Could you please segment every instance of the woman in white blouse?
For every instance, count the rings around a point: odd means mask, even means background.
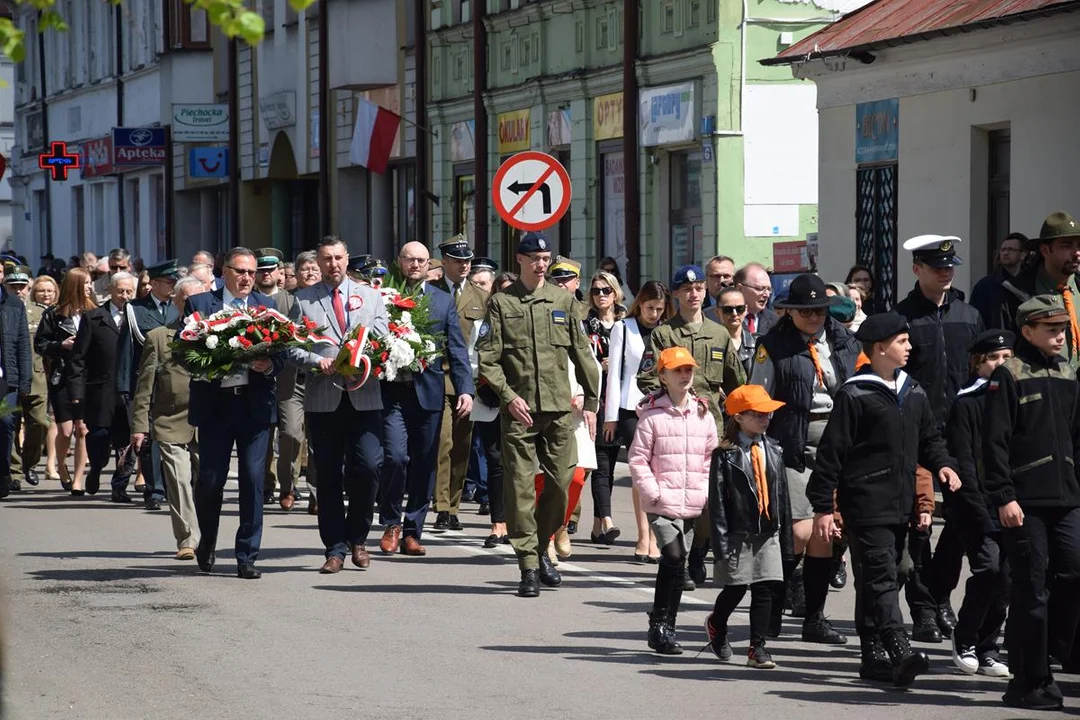
[[[649,281],[644,284],[634,300],[626,318],[613,326],[610,335],[607,381],[603,406],[603,437],[606,442],[618,442],[628,448],[633,438],[637,423],[636,409],[643,396],[637,388],[636,377],[643,353],[653,329],[671,315],[669,292],[661,282]],[[637,529],[637,539],[634,556],[636,561],[656,563],[659,554],[655,539],[651,534],[647,517],[641,506],[637,491],[633,490],[633,500]]]

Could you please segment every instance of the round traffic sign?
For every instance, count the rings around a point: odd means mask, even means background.
[[[505,161],[496,172],[492,188],[494,206],[501,218],[511,226],[524,231],[539,231],[557,224],[569,207],[572,193],[569,175],[560,162],[553,156],[538,151],[526,151],[514,155]]]

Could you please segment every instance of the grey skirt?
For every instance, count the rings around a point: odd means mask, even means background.
[[[657,546],[661,549],[674,542],[680,542],[685,554],[689,554],[693,540],[695,519],[675,519],[648,513],[647,517],[657,542]]]
[[[810,477],[816,466],[816,455],[827,421],[819,421],[809,422],[807,442],[804,453],[805,470],[800,472],[790,468],[785,468],[785,473],[788,484],[789,496],[789,504],[793,521],[813,519],[814,515],[813,509],[806,495],[806,491]]]
[[[758,535],[734,536],[729,539],[729,549],[726,557],[716,558],[714,565],[714,581],[717,586],[736,585],[748,585],[755,582],[776,581],[783,581],[784,577],[781,548],[779,535],[775,533],[767,536]]]

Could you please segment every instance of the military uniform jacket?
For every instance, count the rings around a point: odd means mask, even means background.
[[[175,327],[163,326],[152,330],[145,337],[134,398],[132,433],[148,433],[152,426],[155,440],[168,443],[187,443],[193,441],[195,429],[188,422],[188,411],[190,395],[190,374],[175,361],[169,345],[175,333]]]
[[[999,508],[1015,500],[1023,507],[1067,508],[1080,506],[1080,485],[1076,470],[1080,462],[1080,385],[1075,372],[1063,357],[1050,358],[1024,340],[1018,338],[1015,355],[995,370],[988,385],[984,420],[983,452],[985,471],[985,487],[993,505]]]
[[[290,399],[295,392],[298,374],[303,371],[291,364],[286,364],[277,376],[276,391],[276,399],[280,402]],[[296,300],[294,295],[288,291],[280,290],[272,296],[274,303],[274,309],[289,318]]]
[[[1022,303],[1036,295],[1045,294],[1059,296],[1064,295],[1056,282],[1045,271],[1041,264],[1020,273],[1015,277],[1003,281],[1001,285],[1003,327],[1013,331],[1019,337],[1021,333],[1015,322],[1017,310]],[[1066,341],[1062,349],[1062,353],[1074,370],[1080,369],[1080,355],[1073,355],[1072,351],[1073,343],[1071,323],[1066,329]],[[1074,303],[1080,303],[1080,291],[1075,274],[1068,278],[1067,283],[1071,291]]]
[[[468,348],[470,356],[472,355],[477,331],[486,313],[489,294],[470,281],[466,281],[456,300],[456,307],[462,334]],[[444,359],[445,387],[446,395],[456,395],[451,379],[448,360]],[[452,295],[449,283],[443,278],[432,285]]]
[[[146,337],[151,330],[168,324],[174,321],[178,315],[178,311],[171,302],[165,305],[164,313],[151,293],[145,297],[132,300],[126,304],[124,310],[126,323],[120,344],[120,353],[130,356],[130,375],[125,374],[117,378],[119,392],[131,394],[134,390],[143,347]]]
[[[698,327],[693,327],[679,314],[670,320],[654,329],[650,335],[649,345],[644,352],[637,379],[639,389],[646,395],[660,388],[657,364],[661,352],[669,347],[682,346],[691,353],[699,367],[695,370],[693,389],[699,396],[708,398],[710,410],[719,425],[722,417],[720,409],[726,394],[746,383],[745,372],[731,341],[728,331],[722,326],[706,318]]]
[[[600,380],[583,325],[578,318],[573,296],[559,288],[545,284],[530,292],[520,280],[490,298],[487,313],[478,333],[479,374],[498,396],[504,408],[517,397],[523,398],[532,412],[568,413],[572,409],[568,362],[573,361],[576,377],[583,389],[585,410],[595,412],[598,407]]]
[[[32,372],[30,397],[41,398],[46,397],[48,384],[44,364],[44,359],[34,347],[32,351]],[[47,307],[31,301],[26,306],[29,333],[31,338],[36,337],[37,328]]]

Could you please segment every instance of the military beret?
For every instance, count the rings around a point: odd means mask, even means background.
[[[549,243],[542,233],[528,232],[520,240],[517,250],[517,254],[530,254],[538,252],[550,252],[551,248]]]
[[[272,270],[277,268],[284,258],[283,252],[275,248],[261,248],[255,251],[257,258],[257,269],[262,270]]]
[[[468,243],[467,239],[464,234],[459,234],[437,246],[443,257],[461,260],[473,260],[474,254]]]
[[[1015,335],[1012,331],[997,329],[988,329],[976,336],[969,349],[969,353],[974,354],[980,354],[994,352],[1001,350],[1013,348],[1015,341]]]
[[[1066,318],[1068,313],[1060,296],[1046,294],[1035,296],[1021,304],[1017,310],[1016,321],[1018,326],[1028,325],[1057,318]]]
[[[684,284],[698,282],[705,282],[706,276],[701,267],[696,265],[684,265],[677,270],[673,277],[671,285],[671,290],[676,290]]]
[[[872,343],[886,340],[900,334],[908,331],[908,324],[906,318],[893,311],[873,315],[865,319],[854,336],[862,343]]]
[[[150,279],[179,280],[180,274],[178,260],[170,260],[148,267],[147,272]]]
[[[852,322],[857,312],[857,308],[853,300],[847,297],[838,297],[838,295],[828,307],[829,315],[839,322],[844,323]]]
[[[486,257],[474,257],[472,264],[472,272],[486,270],[493,273],[498,272],[499,266],[494,260]]]

